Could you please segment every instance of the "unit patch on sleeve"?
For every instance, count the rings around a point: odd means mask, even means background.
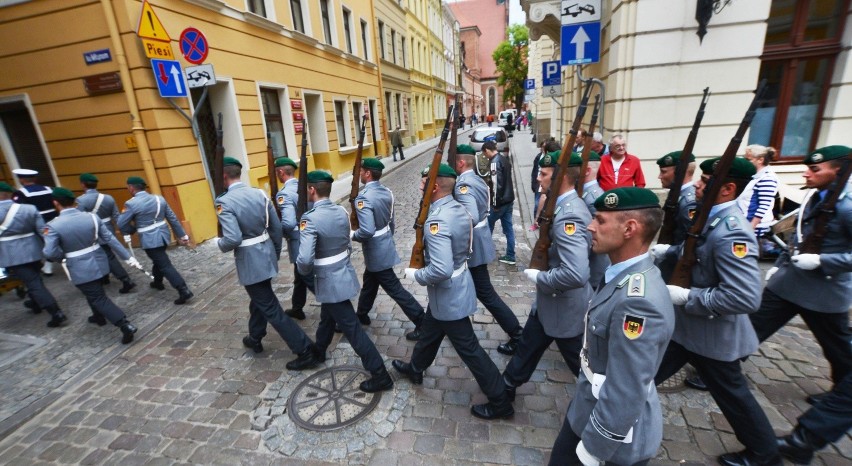
[[[277,196],[276,201],[278,205],[283,205],[285,201],[285,197],[286,196],[281,195]]]
[[[469,190],[469,189],[467,185],[463,185],[459,187],[459,190],[460,194],[467,194]]]
[[[307,220],[301,220],[299,225],[299,229],[300,231],[304,230],[307,224]]]
[[[748,247],[747,243],[743,242],[732,242],[732,251],[735,257],[742,259],[747,256],[748,252]]]
[[[570,236],[574,234],[576,230],[576,226],[574,222],[565,222],[563,228],[565,233]]]
[[[432,235],[436,235],[439,231],[439,223],[435,222],[429,224],[429,231]]]
[[[634,340],[640,337],[644,330],[644,318],[625,313],[623,324],[623,332],[626,337],[631,340]]]
[[[691,220],[693,220],[697,209],[693,208],[689,208],[691,209],[688,209],[688,218]]]
[[[362,210],[364,206],[364,201],[357,201],[356,204],[357,209]]]
[[[223,206],[220,204],[216,204],[216,211],[217,215],[221,214],[223,210]]]

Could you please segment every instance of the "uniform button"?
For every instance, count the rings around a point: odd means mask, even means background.
[[[554,292],[554,294],[552,294],[552,297],[556,297],[557,296]]]
[[[592,327],[593,332],[595,329],[596,331],[596,327],[594,324]]]

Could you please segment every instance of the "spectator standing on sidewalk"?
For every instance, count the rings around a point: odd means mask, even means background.
[[[511,162],[506,156],[498,152],[496,142],[492,140],[484,143],[482,147],[484,153],[491,163],[491,175],[493,188],[492,195],[492,208],[488,218],[489,227],[493,234],[495,224],[499,219],[507,242],[506,254],[499,258],[500,262],[512,265],[516,264],[515,255],[515,240],[512,219],[513,206],[515,197],[513,187]]]
[[[639,158],[627,152],[625,136],[617,134],[610,139],[610,153],[601,157],[601,164],[597,178],[601,188],[606,191],[619,187],[644,187],[646,185]]]
[[[599,132],[593,132],[593,140],[591,150],[595,152],[600,155],[605,155],[609,153],[609,147],[603,143],[603,135]]]
[[[463,114],[459,116],[459,127],[463,130],[465,126],[466,117]]]
[[[534,158],[531,173],[531,189],[534,195],[534,201],[532,217],[533,222],[530,227],[530,231],[536,231],[539,226],[535,223],[537,218],[539,202],[541,197],[540,185],[538,181],[539,167],[539,162],[544,153],[545,147],[548,138],[545,138],[545,140],[539,144],[539,151]]]
[[[397,162],[396,153],[399,150],[400,160],[405,160],[403,149],[403,142],[400,125],[398,125],[395,130],[391,134],[391,141],[393,148],[392,152],[393,160]]]
[[[486,120],[488,124],[489,127],[491,127],[494,121],[494,116],[493,114],[489,114],[486,118]]]
[[[759,238],[765,234],[774,220],[773,209],[778,188],[778,179],[773,169],[769,166],[776,152],[775,148],[754,144],[747,147],[745,151],[745,158],[755,166],[757,172],[737,200],[739,206],[755,231],[755,235]]]

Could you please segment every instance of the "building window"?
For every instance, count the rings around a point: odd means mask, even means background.
[[[369,107],[369,120],[371,131],[372,136],[373,134],[373,141],[382,140],[382,135],[377,133],[376,125],[377,107],[377,102],[373,99],[369,99],[368,103]]]
[[[841,50],[841,40],[845,14],[849,7],[849,0],[777,0],[772,2],[770,12],[759,78],[768,80],[768,88],[752,122],[749,137],[749,144],[755,143],[780,148],[780,158],[786,159],[802,157],[815,148],[835,61]]]
[[[380,46],[380,58],[385,60],[385,45],[384,24],[381,20],[378,23],[378,38]]]
[[[399,127],[403,127],[402,120],[402,116],[403,114],[401,104],[401,97],[398,93],[394,96],[395,98],[395,103],[396,107],[395,108],[397,116],[397,124]]]
[[[488,91],[488,100],[487,104],[488,108],[488,115],[496,115],[496,91],[494,87],[489,87],[487,93]]]
[[[362,102],[353,102],[352,105],[353,109],[353,113],[355,120],[355,128],[356,132],[355,136],[359,142],[361,139],[361,124],[363,113],[363,106]]]
[[[348,53],[352,54],[353,52],[351,32],[351,23],[350,25],[351,17],[351,12],[345,8],[343,8],[342,11],[344,26],[344,30],[346,49]]]
[[[332,38],[332,32],[330,15],[329,10],[329,4],[328,0],[320,0],[321,17],[325,42],[330,45],[333,45]]]
[[[396,31],[392,29],[391,30],[391,46],[392,60],[395,65],[397,63],[396,50]]]
[[[268,142],[272,149],[274,158],[283,157],[288,156],[285,140],[283,122],[280,104],[280,96],[278,91],[274,89],[261,88],[260,93],[264,120],[266,124]]]
[[[401,36],[401,45],[402,65],[403,67],[407,66],[406,44],[405,36]]]
[[[392,112],[391,99],[391,93],[386,91],[385,96],[385,101],[386,119],[388,126],[392,126],[393,124]]]
[[[364,53],[364,59],[369,60],[368,50],[369,50],[368,46],[367,31],[367,22],[363,20],[360,21],[361,31],[361,37],[362,45]]]
[[[290,4],[293,22],[294,30],[304,34],[305,33],[304,18],[302,10],[301,0],[290,0]]]
[[[249,12],[256,14],[263,17],[267,17],[265,2],[265,0],[247,0],[247,7]]]
[[[346,111],[346,101],[334,101],[336,126],[338,137],[339,147],[344,147],[348,145],[347,136],[348,114]]]

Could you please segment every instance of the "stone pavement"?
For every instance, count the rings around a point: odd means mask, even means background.
[[[544,464],[574,389],[574,380],[557,351],[547,351],[531,382],[519,388],[514,417],[494,423],[470,417],[469,406],[486,400],[451,346],[445,344],[420,387],[401,379],[367,418],[352,426],[334,432],[309,432],[295,427],[285,411],[286,399],[300,381],[326,366],[359,363],[345,339],[336,338],[324,367],[304,373],[288,373],[283,365],[294,357],[273,331],[264,342],[266,352],[256,355],[242,347],[240,340],[247,328],[247,295],[237,282],[230,256],[217,253],[210,245],[201,245],[197,254],[176,250],[182,272],[192,270],[196,298],[187,306],[173,306],[164,295],[146,289],[130,295],[122,305],[135,308],[131,316],[144,325],[141,339],[128,346],[117,345],[117,331],[80,324],[87,312],[80,294],[63,283],[49,282],[50,288],[69,288],[62,301],[77,322],[57,333],[48,332],[42,319],[24,314],[11,296],[2,296],[3,332],[49,339],[48,343],[7,367],[0,367],[0,398],[20,384],[40,400],[29,421],[19,420],[0,443],[0,459],[9,464],[79,463],[84,464],[324,464]],[[744,365],[758,397],[778,432],[787,432],[794,420],[806,407],[804,395],[828,389],[827,366],[810,333],[796,320],[768,342]],[[690,391],[663,395],[666,437],[655,464],[713,464],[715,455],[740,448],[708,394]],[[512,142],[519,199],[516,205],[517,267],[496,263],[490,269],[495,286],[522,321],[526,319],[534,289],[521,275],[531,248],[524,231],[529,224],[529,169],[534,149],[526,132],[516,132]],[[424,155],[396,164],[383,181],[396,193],[397,249],[404,261],[396,269],[400,276],[415,236],[411,228],[419,200],[418,173],[432,155],[424,145]],[[380,292],[367,330],[385,359],[409,358],[414,345],[403,337],[412,326],[392,300]],[[509,359],[495,351],[506,336],[481,308],[474,317],[476,334],[500,369]],[[848,437],[821,453],[815,464],[850,464],[852,442]],[[292,268],[284,261],[274,287],[286,308],[291,295]],[[311,335],[318,321],[318,308],[309,297],[308,318],[299,324]],[[426,289],[403,279],[403,284],[425,305]],[[356,269],[364,269],[359,245],[351,258]],[[7,372],[22,364],[16,383],[6,382]],[[498,227],[495,239],[501,252],[505,243]]]

